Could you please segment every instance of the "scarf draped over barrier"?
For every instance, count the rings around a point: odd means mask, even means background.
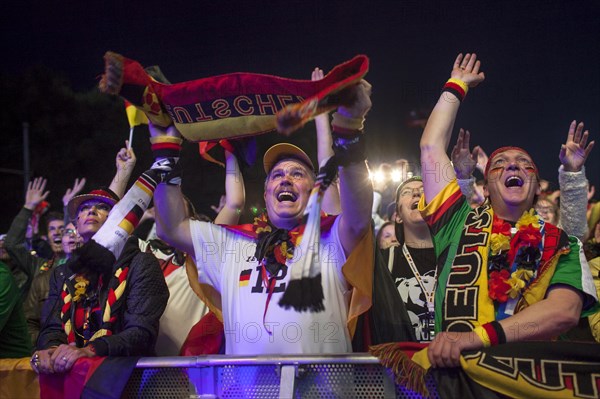
[[[423,349],[424,344],[408,343],[390,343],[371,347],[371,353],[378,358],[383,365],[392,369],[398,382],[426,397],[435,396],[426,388],[425,381],[429,378],[433,379],[437,395],[441,398],[465,397],[470,398],[500,398],[504,397],[525,398],[591,398],[598,397],[600,382],[600,355],[596,343],[570,342],[565,341],[545,342],[515,342],[463,353],[460,359],[460,368],[431,368],[427,355],[427,348]]]

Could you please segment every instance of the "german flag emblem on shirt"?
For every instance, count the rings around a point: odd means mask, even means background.
[[[240,287],[247,286],[249,282],[252,270],[253,269],[246,269],[248,270],[244,270],[240,273],[239,284]]]

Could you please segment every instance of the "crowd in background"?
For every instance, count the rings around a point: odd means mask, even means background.
[[[244,203],[244,184],[234,153],[226,151],[226,178],[222,202],[213,208],[219,213],[211,228],[209,218],[198,213],[190,202],[173,191],[182,177],[175,172],[182,140],[171,130],[161,131],[156,127],[151,128],[151,143],[157,162],[135,182],[129,182],[137,158],[128,144],[116,154],[116,177],[107,186],[85,191],[86,178],[77,179],[63,196],[63,210],[47,204],[47,176],[34,178],[29,184],[22,209],[15,217],[8,232],[0,236],[0,269],[2,285],[0,307],[0,358],[32,357],[32,365],[40,370],[67,371],[79,357],[101,355],[178,355],[208,353],[248,353],[249,349],[236,347],[219,328],[207,332],[207,325],[232,317],[241,317],[235,307],[216,309],[204,285],[213,281],[213,288],[222,289],[217,270],[202,270],[200,247],[191,237],[230,236],[220,225],[236,226]],[[418,241],[422,228],[441,229],[426,214],[425,201],[434,203],[426,168],[402,158],[378,165],[370,165],[368,201],[358,195],[366,194],[355,187],[359,205],[371,209],[368,219],[378,248],[400,298],[407,304],[415,341],[435,342],[432,296],[439,276],[431,237]],[[580,242],[590,271],[598,291],[600,264],[600,203],[594,200],[594,186],[588,186],[583,165],[592,148],[582,124],[573,122],[558,160],[560,188],[552,189],[547,181],[539,178],[555,172],[526,165],[521,169],[535,170],[541,188],[532,206],[543,222],[560,228]],[[488,155],[479,146],[470,151],[470,132],[461,130],[450,156],[459,187],[473,212],[489,203],[488,178],[491,163],[499,154]],[[315,168],[300,152],[287,148],[284,158],[273,158],[273,165],[266,165],[265,197],[267,212],[277,213],[280,203],[296,204],[304,194],[296,190],[296,181],[307,178],[302,167],[289,176],[274,165],[300,159],[303,169]],[[329,240],[329,231],[348,219],[351,199],[347,176],[323,197],[323,210],[330,215],[346,215],[335,222],[321,222],[322,236]],[[255,290],[273,293],[276,282],[285,277],[286,249],[283,261],[267,249],[260,255],[281,267],[274,272],[263,269],[263,280],[249,281],[251,269],[243,270],[231,282],[242,286],[256,283]],[[478,85],[479,63],[457,61],[443,95],[465,96],[468,88]],[[363,99],[362,108],[340,107],[333,118],[333,142],[348,131],[359,131],[371,103]],[[576,339],[600,341],[600,316],[595,312],[564,333]],[[346,252],[339,260],[339,270],[352,253],[345,243],[358,247],[365,232],[351,224],[334,240]],[[316,120],[320,150],[333,146],[328,115]],[[363,162],[369,155],[351,149],[339,167],[341,176]],[[155,189],[159,209],[135,207],[136,195],[152,195]],[[284,184],[272,179],[290,180],[289,189],[275,189],[277,201],[269,203],[269,185]],[[339,294],[325,293],[326,300],[349,301],[346,290]],[[405,274],[414,263],[432,263],[428,271],[413,269],[409,278]],[[571,148],[584,152],[573,171]],[[114,226],[121,234],[117,240],[101,227]],[[442,112],[458,112],[438,107],[433,111],[434,123]],[[253,312],[267,314],[268,301]],[[518,159],[514,170],[532,161]],[[285,226],[286,234],[294,229],[297,222]],[[118,221],[110,219],[119,205]],[[430,122],[424,138],[436,127]],[[274,246],[276,250],[287,243],[286,238]],[[405,244],[410,242],[421,242],[409,250]],[[263,315],[262,326],[271,333]],[[171,218],[181,218],[180,224],[171,223]],[[109,164],[109,159],[98,159],[98,163]],[[584,297],[583,308],[592,308]],[[177,229],[185,222],[185,234]],[[359,94],[365,96],[369,89],[362,88]],[[525,184],[515,178],[515,187]],[[249,259],[248,264],[264,258]],[[344,344],[335,348],[351,348]]]

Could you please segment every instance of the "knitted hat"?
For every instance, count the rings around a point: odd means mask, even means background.
[[[89,193],[76,196],[72,198],[69,202],[67,206],[68,217],[72,220],[76,219],[79,207],[83,202],[90,200],[98,200],[104,202],[112,207],[119,201],[119,197],[113,192],[109,188],[103,187],[98,189],[90,191]]]
[[[315,170],[313,163],[304,151],[295,145],[288,143],[279,143],[270,147],[265,153],[263,159],[263,164],[266,174],[268,175],[273,167],[279,162],[289,158],[296,159],[304,163],[313,171]]]
[[[535,170],[535,173],[539,180],[539,174],[538,169],[529,153],[525,150],[519,147],[510,146],[506,146],[497,149],[489,156],[488,161],[485,168],[484,175],[485,180],[487,181],[488,173],[491,166],[491,162],[495,156],[501,153],[511,150],[518,151],[523,153],[527,155],[531,160],[531,162]]]

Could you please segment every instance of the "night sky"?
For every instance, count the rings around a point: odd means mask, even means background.
[[[75,90],[87,91],[94,87],[103,69],[103,55],[108,49],[120,53],[145,65],[158,65],[173,83],[230,72],[255,72],[309,80],[311,70],[317,65],[326,71],[357,54],[367,54],[371,62],[367,78],[373,86],[373,107],[366,124],[369,141],[370,161],[374,164],[399,158],[418,159],[418,142],[421,131],[406,124],[412,109],[431,109],[437,100],[440,88],[448,77],[456,54],[460,52],[477,52],[487,80],[470,92],[461,109],[455,128],[464,127],[471,131],[474,142],[490,152],[501,145],[520,145],[528,150],[540,168],[542,177],[557,182],[558,153],[572,119],[583,120],[595,140],[600,137],[600,4],[596,1],[443,2],[429,1],[288,1],[275,2],[225,1],[151,2],[13,2],[3,5],[1,31],[2,75],[18,76],[32,66],[43,65],[66,76]],[[587,163],[587,177],[600,190],[600,148],[596,148]],[[306,128],[291,140],[303,144],[311,155],[316,155],[311,129]],[[262,194],[259,186],[248,198],[254,204]],[[250,174],[250,184],[263,178]],[[208,203],[216,203],[213,192]],[[21,134],[3,130],[2,134]],[[267,140],[278,140],[273,134]]]

